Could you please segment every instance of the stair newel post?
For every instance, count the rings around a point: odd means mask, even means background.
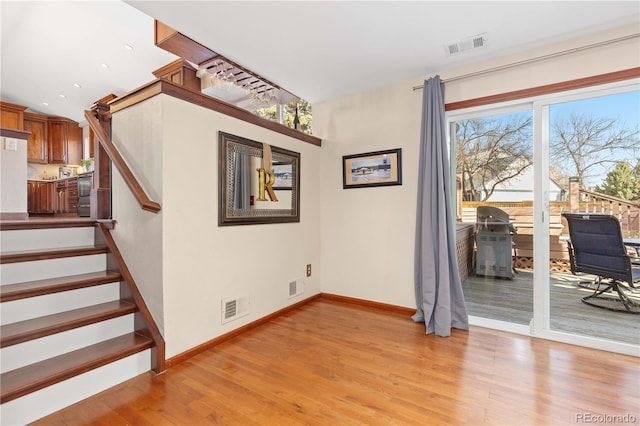
[[[90,194],[90,214],[92,219],[111,219],[111,175],[110,158],[101,143],[97,143],[95,147],[94,156],[94,167],[93,185]],[[97,102],[92,108],[92,112],[96,116],[107,135],[111,135],[111,117],[110,108],[108,104]]]

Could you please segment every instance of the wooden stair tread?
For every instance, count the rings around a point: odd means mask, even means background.
[[[0,220],[0,230],[6,231],[11,230],[47,229],[54,228],[65,228],[88,227],[92,227],[96,225],[96,220],[88,218],[76,217],[61,217],[56,217],[51,218],[43,217],[31,217],[27,220]]]
[[[107,253],[108,249],[105,245],[89,245],[85,246],[81,246],[54,248],[38,249],[4,252],[0,253],[0,264],[40,260],[69,257]]]
[[[105,245],[91,245],[89,246],[82,246],[44,249],[4,252],[0,254],[0,264],[21,262],[51,259],[78,256],[97,254],[107,253],[108,249]]]
[[[135,304],[122,300],[117,300],[63,312],[4,325],[0,327],[0,347],[5,347],[87,325],[136,312],[137,309]]]
[[[152,347],[152,339],[136,333],[130,333],[64,354],[13,370],[0,374],[1,389],[0,394],[0,403],[4,403],[81,374]]]
[[[94,272],[33,281],[4,285],[0,286],[0,302],[4,302],[70,290],[122,281],[122,277],[120,273],[109,271]]]

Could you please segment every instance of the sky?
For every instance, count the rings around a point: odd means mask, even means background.
[[[576,101],[552,105],[552,113],[561,115],[573,111],[588,114],[603,114],[608,117],[619,119],[627,124],[628,126],[637,128],[640,124],[640,91],[635,91],[606,96],[592,98]]]
[[[568,117],[571,113],[617,120],[619,125],[630,130],[635,129],[640,129],[640,90],[622,93],[556,104],[550,106],[550,115],[552,123],[554,119]],[[634,153],[624,152],[608,152],[602,153],[612,159],[618,161],[627,160],[633,168],[640,157],[640,136],[637,134],[638,148]],[[587,186],[599,185],[606,178],[606,174],[615,167],[612,163],[606,166],[593,168],[594,175],[586,182]]]

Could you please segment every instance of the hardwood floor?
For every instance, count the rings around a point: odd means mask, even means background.
[[[640,376],[637,358],[475,327],[468,331],[454,330],[450,338],[425,335],[424,324],[416,324],[406,315],[321,298],[175,366],[159,376],[150,373],[140,376],[35,423],[41,425],[218,425],[406,425],[455,424],[467,425],[564,424],[585,423],[586,415],[626,416],[637,424],[640,420]]]

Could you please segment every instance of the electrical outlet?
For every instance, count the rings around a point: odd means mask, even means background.
[[[311,276],[311,264],[307,264],[306,269],[306,276],[309,277]]]

